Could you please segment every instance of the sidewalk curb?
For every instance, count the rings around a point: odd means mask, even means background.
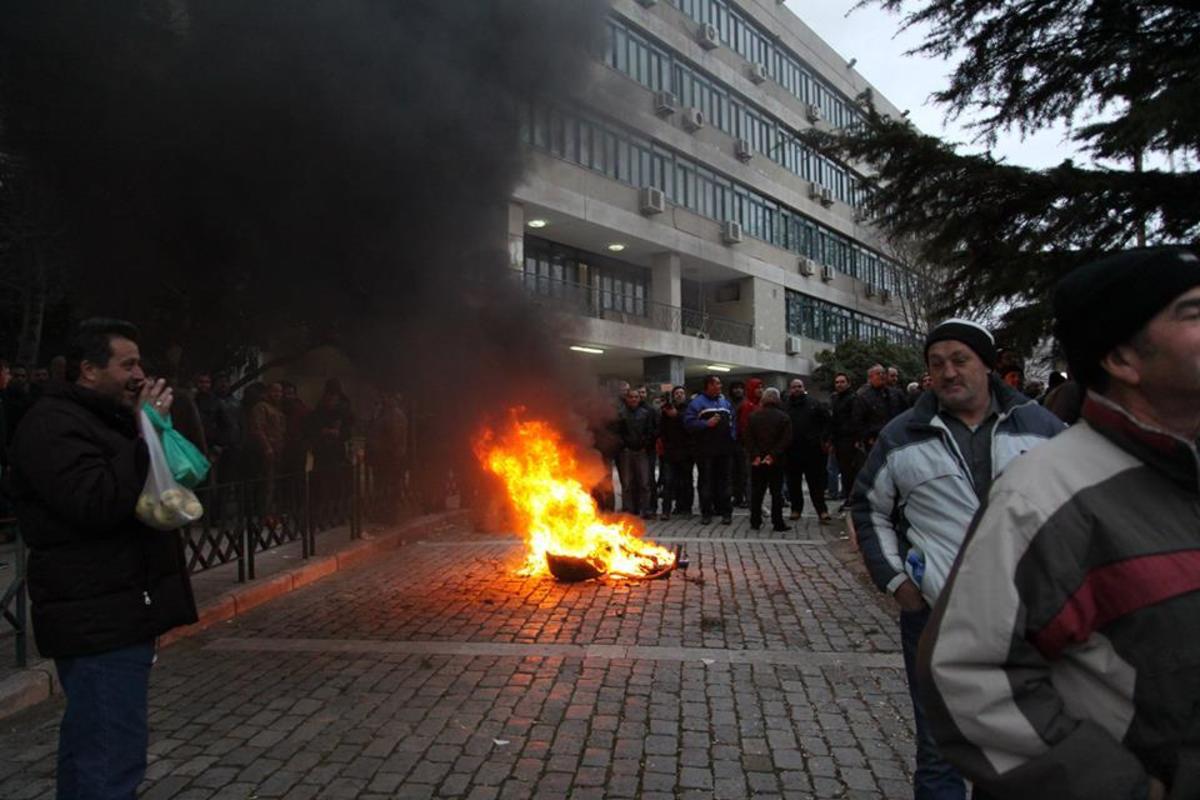
[[[419,517],[373,538],[355,541],[338,553],[310,558],[305,562],[273,576],[239,585],[208,600],[198,607],[198,623],[174,629],[159,638],[159,647],[163,648],[201,632],[213,625],[231,620],[257,607],[328,576],[373,561],[379,554],[400,548],[420,529],[443,522],[467,520],[469,511],[451,511]],[[35,659],[25,668],[0,681],[0,721],[62,692],[53,662],[45,659]]]

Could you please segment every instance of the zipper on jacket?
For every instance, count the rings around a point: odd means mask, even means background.
[[[151,598],[147,589],[143,591],[144,604],[147,606],[151,606],[152,604]]]

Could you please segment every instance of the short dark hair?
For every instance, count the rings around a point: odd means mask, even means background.
[[[91,318],[80,322],[67,349],[66,378],[68,382],[75,382],[81,374],[81,364],[86,361],[101,367],[106,367],[112,354],[111,341],[115,338],[124,338],[137,343],[140,334],[136,326],[126,321],[107,318]]]
[[[715,382],[720,382],[720,377],[716,375],[705,375],[703,386],[706,389]],[[733,386],[737,384],[731,384],[731,391]]]
[[[846,379],[849,384],[850,380],[849,375],[845,372],[840,371],[834,373],[833,378],[836,382],[837,377],[842,377],[846,378]]]

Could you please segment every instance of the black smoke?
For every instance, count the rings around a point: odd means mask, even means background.
[[[181,344],[187,365],[203,366],[244,344],[301,346],[333,341],[384,384],[436,396],[448,446],[462,447],[459,436],[484,410],[522,400],[549,413],[578,402],[578,383],[562,362],[554,335],[504,279],[506,201],[525,167],[518,140],[520,105],[532,101],[569,102],[586,91],[587,74],[600,43],[605,2],[595,0],[0,0],[0,133],[3,151],[23,164],[22,179],[35,182],[56,199],[54,217],[45,223],[67,246],[68,293],[80,314],[120,315],[143,324],[150,345]]]

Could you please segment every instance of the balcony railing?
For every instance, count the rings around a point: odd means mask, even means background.
[[[599,287],[514,271],[517,280],[534,301],[555,310],[659,330],[748,347],[754,345],[754,329],[752,324],[716,316],[696,310],[672,306],[648,299],[604,291]]]

